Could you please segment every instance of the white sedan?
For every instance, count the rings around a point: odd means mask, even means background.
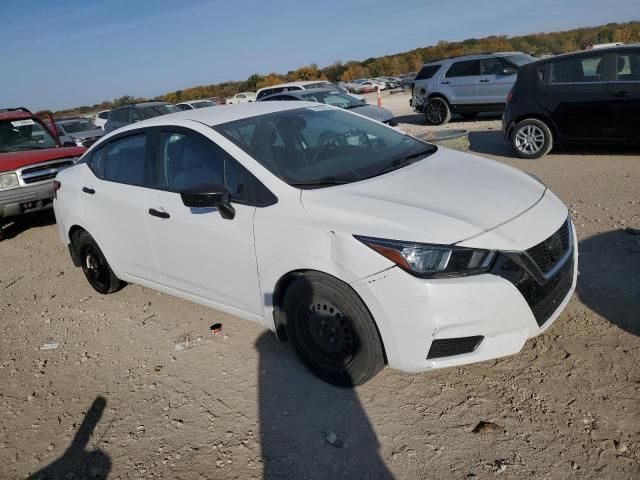
[[[280,101],[187,111],[138,122],[103,137],[83,156],[78,165],[57,174],[54,205],[60,237],[94,289],[103,294],[115,292],[129,281],[260,323],[290,341],[304,364],[320,378],[338,385],[359,385],[377,374],[386,364],[401,371],[416,372],[487,360],[519,352],[527,340],[549,328],[571,298],[577,276],[577,243],[567,207],[538,180],[500,163],[432,145],[354,113],[326,105]]]

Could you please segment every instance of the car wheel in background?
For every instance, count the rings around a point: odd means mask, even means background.
[[[428,124],[433,125],[440,125],[449,122],[451,118],[451,111],[446,100],[440,97],[430,98],[424,108],[425,117]]]
[[[318,272],[311,272],[300,276],[290,285],[285,294],[283,304],[286,334],[298,356],[310,371],[323,380],[338,386],[346,387],[359,385],[374,377],[385,365],[383,349],[375,324],[368,310],[356,293],[347,285],[332,277]]]
[[[518,123],[514,128],[511,134],[511,146],[520,157],[530,159],[536,159],[545,155],[552,149],[553,143],[553,137],[550,129],[542,120],[533,119],[526,119]]]
[[[73,236],[73,245],[80,258],[81,266],[87,280],[90,284],[98,293],[107,294],[115,292],[123,287],[125,283],[116,277],[96,242],[87,231],[82,231]]]

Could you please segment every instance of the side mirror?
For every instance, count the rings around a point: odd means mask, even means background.
[[[506,75],[512,75],[517,73],[517,71],[515,68],[511,67],[504,67],[502,71],[503,74]]]
[[[230,194],[226,187],[216,184],[206,186],[198,187],[185,191],[181,192],[181,197],[184,205],[193,208],[217,208],[224,219],[233,219],[235,216],[235,210],[230,201]]]

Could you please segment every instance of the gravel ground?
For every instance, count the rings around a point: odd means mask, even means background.
[[[471,150],[537,175],[570,206],[577,227],[581,253],[578,291],[563,314],[546,334],[528,342],[520,354],[500,360],[412,376],[387,369],[364,387],[342,390],[321,383],[304,370],[286,344],[281,345],[260,326],[131,284],[114,295],[100,296],[91,289],[58,240],[52,215],[32,216],[8,227],[8,239],[0,244],[0,478],[175,478],[362,479],[389,478],[640,479],[640,237],[625,230],[640,227],[640,152],[605,149],[562,150],[532,162],[514,159],[501,137],[498,119],[469,122],[455,121],[445,127],[470,129]],[[383,104],[402,118],[402,127],[414,133],[428,132],[419,115],[411,114],[406,94],[384,95]],[[219,321],[223,324],[221,335],[211,335],[209,326]]]

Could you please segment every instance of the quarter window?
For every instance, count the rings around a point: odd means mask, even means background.
[[[144,184],[145,172],[145,154],[146,134],[139,134],[118,139],[109,143],[107,150],[105,162],[104,178],[111,181],[128,184],[141,186]]]
[[[204,187],[214,184],[225,185],[230,192],[232,201],[248,202],[248,172],[219,147],[210,141],[198,136],[174,132],[161,132],[160,137],[158,172],[158,181],[160,188],[175,192],[179,192],[199,187]]]
[[[434,65],[430,66],[423,66],[414,79],[414,81],[430,79],[440,69],[440,65]]]
[[[476,76],[479,75],[480,69],[480,64],[479,60],[471,60],[467,61],[463,61],[454,63],[449,69],[446,76],[450,78],[455,77]]]
[[[551,77],[551,83],[575,83],[598,82],[605,81],[605,73],[604,68],[605,64],[603,56],[593,56],[588,58],[580,57],[576,57],[553,62]]]
[[[103,146],[93,152],[88,162],[89,166],[95,175],[99,178],[104,179],[105,163],[106,153],[107,147]]]

